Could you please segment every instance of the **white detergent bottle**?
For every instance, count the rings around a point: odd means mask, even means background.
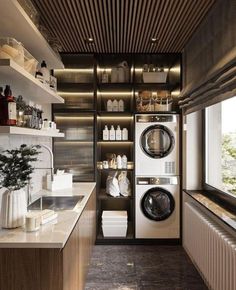
[[[116,111],[116,113],[119,109],[118,102],[116,99],[113,101],[113,111]]]
[[[117,167],[118,169],[122,169],[122,159],[120,155],[118,155],[117,158]]]
[[[128,132],[127,128],[123,128],[122,133],[122,140],[128,140]]]
[[[122,167],[123,169],[127,169],[128,165],[128,161],[126,155],[123,155],[122,158]]]
[[[115,140],[115,130],[113,125],[112,125],[110,130],[109,133],[109,140]]]
[[[111,99],[110,98],[107,102],[107,111],[109,112],[113,111],[113,103]]]
[[[118,110],[121,112],[125,111],[124,110],[124,102],[121,98],[118,103]]]
[[[103,132],[103,140],[109,140],[109,131],[107,125],[105,125]]]
[[[115,134],[116,132],[116,140],[122,140],[122,132],[119,125],[118,125]]]

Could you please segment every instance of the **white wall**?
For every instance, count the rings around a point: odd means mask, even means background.
[[[52,142],[51,138],[47,137],[40,137],[26,136],[14,135],[0,134],[0,152],[7,149],[13,149],[20,146],[21,144],[34,145],[41,145],[43,144],[52,147]],[[36,169],[32,175],[31,186],[31,192],[33,196],[40,191],[43,187],[43,176],[45,176],[47,172],[50,172],[50,170]],[[36,168],[50,168],[50,157],[48,152],[43,148],[39,149],[42,153],[38,157],[38,161],[32,165]],[[51,105],[43,106],[44,113],[43,116],[45,118],[51,119]],[[1,200],[2,194],[6,189],[0,189],[0,209],[1,207]]]
[[[196,112],[186,116],[184,119],[183,145],[183,188],[190,190],[201,189],[202,181],[202,159],[203,155],[202,148],[202,112]]]

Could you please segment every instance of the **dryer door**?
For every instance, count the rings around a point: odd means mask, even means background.
[[[175,206],[175,202],[174,198],[170,192],[164,189],[159,187],[155,187],[150,189],[146,192],[141,200],[141,208],[143,213],[148,219],[156,221],[162,221],[166,219],[171,215],[174,210]]]
[[[173,150],[175,143],[175,139],[173,133],[166,126],[160,125],[153,125],[144,130],[143,132],[140,139],[140,145],[145,154],[152,158],[156,158],[156,159],[165,157]]]

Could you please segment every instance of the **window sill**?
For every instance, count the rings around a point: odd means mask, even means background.
[[[209,196],[208,195],[206,191],[202,190],[182,190],[191,197],[201,205],[208,210],[215,216],[223,222],[228,226],[234,230],[236,230],[236,214],[223,207],[215,200]]]

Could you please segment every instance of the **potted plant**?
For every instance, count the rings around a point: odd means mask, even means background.
[[[22,144],[18,149],[6,150],[0,155],[0,187],[6,189],[2,196],[1,217],[1,224],[3,228],[15,228],[24,225],[24,217],[27,211],[26,193],[25,193],[24,189],[28,184],[34,169],[30,163],[38,160],[36,156],[40,153],[37,149],[41,147],[38,145],[29,146]]]

